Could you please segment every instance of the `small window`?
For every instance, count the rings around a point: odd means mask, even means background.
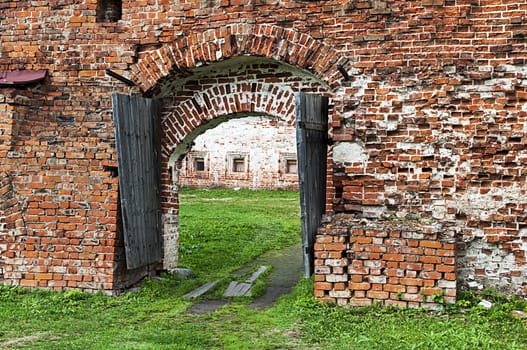
[[[226,169],[225,169],[227,173],[233,176],[237,179],[241,179],[247,177],[249,174],[249,155],[246,153],[241,153],[238,152],[234,153],[228,153],[226,159]]]
[[[209,168],[208,160],[209,156],[207,152],[192,152],[186,156],[186,161],[185,165],[187,173],[201,176],[205,176],[208,171],[209,171],[208,166]]]
[[[297,161],[293,159],[287,159],[286,162],[286,173],[291,174],[296,174],[297,172]]]
[[[296,153],[280,153],[279,158],[279,173],[282,178],[288,178],[293,179],[292,175],[296,177],[298,173],[298,169],[297,158]]]
[[[195,158],[194,161],[194,167],[195,171],[201,172],[205,171],[205,162],[204,158]]]
[[[243,158],[234,158],[233,160],[233,164],[232,171],[238,173],[245,172],[245,159]]]
[[[97,18],[97,22],[107,23],[116,22],[120,20],[122,16],[122,0],[98,0],[96,14]]]

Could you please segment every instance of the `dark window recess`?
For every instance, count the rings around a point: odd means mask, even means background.
[[[117,177],[118,175],[118,167],[114,166],[103,166],[103,171],[108,172],[109,172],[111,177]]]
[[[291,174],[296,174],[297,172],[297,161],[295,160],[287,160],[286,163],[286,173]]]
[[[245,172],[245,160],[242,158],[234,158],[233,161],[233,172]]]
[[[97,14],[97,22],[116,22],[121,19],[122,13],[122,0],[98,0],[97,9],[96,16]]]
[[[196,158],[195,161],[195,170],[198,171],[205,171],[205,162],[203,158]]]

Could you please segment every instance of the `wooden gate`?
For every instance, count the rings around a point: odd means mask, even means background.
[[[133,269],[162,260],[162,245],[160,195],[160,142],[159,111],[154,100],[140,97],[117,94],[112,95],[118,162],[119,186],[122,213],[127,269]]]
[[[323,215],[325,210],[326,184],[327,146],[328,102],[328,97],[311,94],[300,93],[295,94],[297,133],[297,149],[300,195],[301,209],[301,220],[305,277],[311,276],[314,270],[314,240]]]

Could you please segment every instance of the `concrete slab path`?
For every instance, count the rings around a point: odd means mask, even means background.
[[[272,269],[268,277],[268,286],[265,293],[256,299],[248,306],[256,310],[261,310],[271,307],[282,295],[290,293],[292,289],[298,282],[302,275],[303,268],[302,247],[300,243],[281,250],[272,251],[257,259],[252,265],[263,265],[244,282],[240,283],[236,282],[231,282],[232,290],[228,293],[229,287],[225,293],[228,296],[238,296],[233,294],[235,289],[241,294],[249,292],[253,282],[271,265]],[[213,312],[230,302],[224,298],[218,300],[206,300],[195,303],[191,306],[187,312],[191,314],[201,314]],[[237,273],[242,274],[249,268],[243,268]],[[206,285],[199,288],[204,288]],[[198,295],[203,295],[205,292]]]

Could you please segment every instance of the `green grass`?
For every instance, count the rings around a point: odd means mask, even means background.
[[[231,272],[250,262],[267,251],[287,247],[301,240],[300,229],[299,197],[297,192],[290,191],[210,190],[187,190],[180,191],[180,266],[190,267],[198,276],[221,276]]]
[[[312,296],[312,280],[302,280],[292,294],[283,297],[274,307],[264,311],[255,311],[247,307],[247,300],[236,300],[214,313],[197,316],[184,313],[192,303],[180,297],[198,282],[181,280],[167,274],[159,281],[148,281],[140,292],[126,294],[120,297],[87,294],[74,291],[60,293],[45,291],[29,291],[15,287],[0,287],[0,349],[222,349],[321,349],[325,350],[364,349],[527,349],[527,330],[524,322],[511,316],[511,309],[525,309],[526,303],[520,300],[510,300],[493,292],[482,295],[469,294],[457,305],[450,305],[444,311],[406,310],[376,307],[348,309],[319,303]],[[297,193],[274,192],[186,191],[182,199],[182,223],[188,251],[181,261],[195,269],[200,283],[217,275],[226,276],[232,271],[249,262],[264,250],[281,247],[298,241],[298,210]],[[493,298],[497,305],[488,311],[475,306],[481,297]],[[191,247],[198,244],[208,248],[207,254]],[[245,251],[239,244],[253,245]],[[272,229],[265,229],[267,219]],[[216,244],[222,249],[213,249]]]
[[[459,306],[464,300],[455,305],[448,305],[443,311],[434,311],[419,309],[382,308],[378,306],[350,309],[341,308],[317,302],[309,294],[311,286],[304,284],[305,289],[294,301],[297,317],[304,320],[302,327],[304,334],[303,340],[309,343],[319,343],[321,349],[522,349],[527,349],[527,329],[524,322],[511,316],[511,309],[516,308],[525,308],[525,302],[511,302],[503,300],[489,311],[472,302],[465,310]],[[277,309],[286,305],[281,303]]]

